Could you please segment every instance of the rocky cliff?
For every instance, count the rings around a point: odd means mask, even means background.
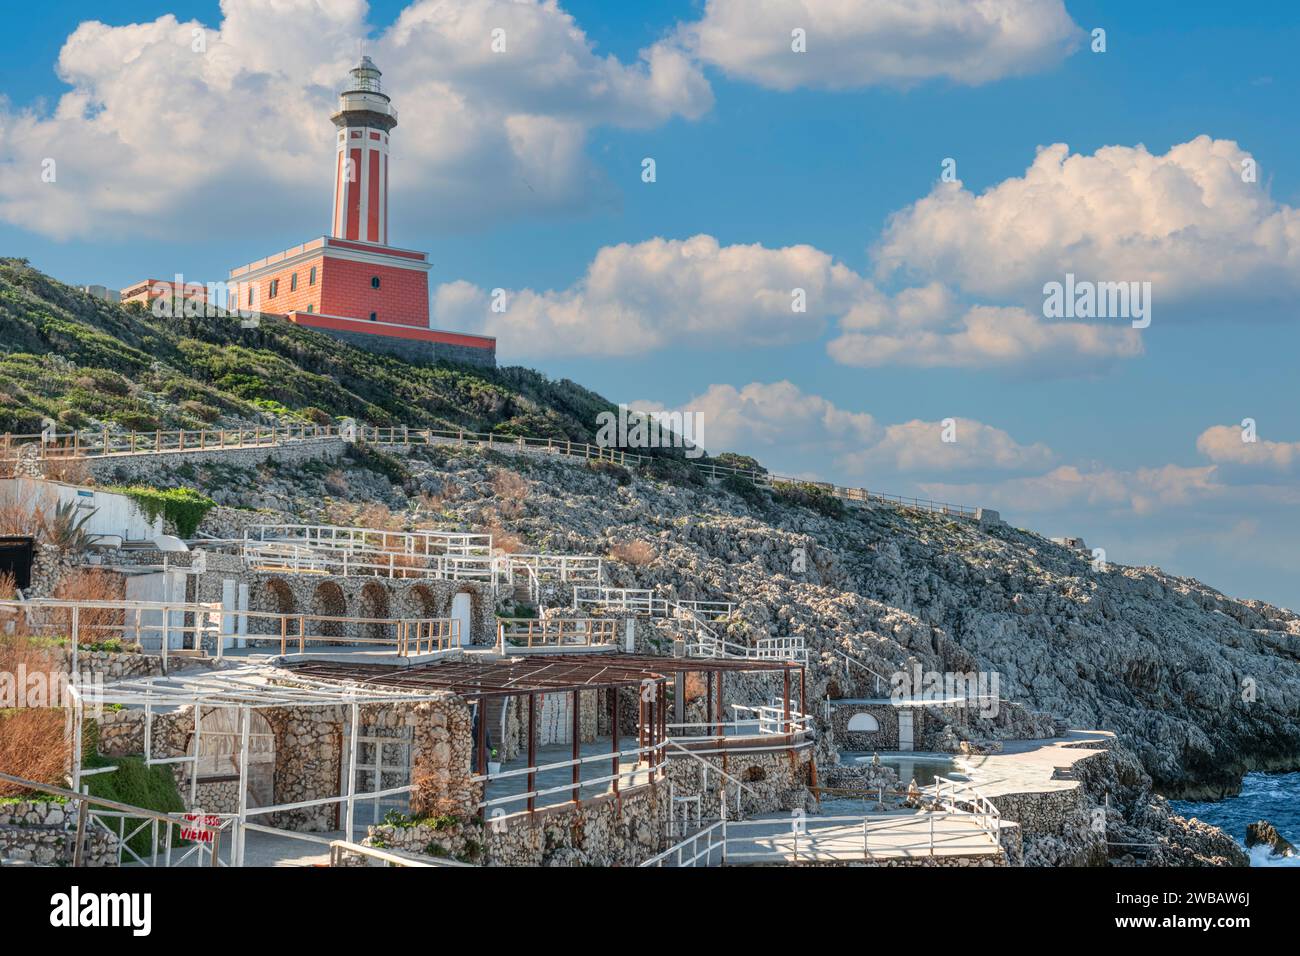
[[[919,662],[924,670],[997,674],[1001,696],[1050,713],[1069,726],[1115,731],[1161,791],[1170,796],[1218,796],[1235,791],[1244,770],[1300,767],[1300,615],[1257,602],[1234,600],[1197,581],[1166,574],[1155,568],[1094,567],[1088,558],[1026,531],[886,507],[843,509],[751,487],[670,483],[610,466],[602,468],[467,450],[433,449],[389,462],[378,475],[373,457],[329,474],[270,469],[250,479],[200,473],[192,479],[223,504],[258,507],[304,520],[345,521],[363,507],[398,525],[411,521],[447,527],[490,529],[522,550],[635,555],[631,560],[609,560],[607,577],[614,586],[669,588],[681,598],[735,598],[742,609],[728,636],[740,644],[765,636],[804,636],[813,662],[811,695],[873,693],[872,678],[857,667],[846,673],[841,650],[884,676]],[[618,546],[645,541],[631,552]]]

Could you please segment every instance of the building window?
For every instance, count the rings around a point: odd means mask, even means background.
[[[315,286],[314,285],[316,281],[317,269],[315,266],[312,266],[310,270],[309,277],[309,285]]]
[[[278,287],[279,279],[277,278],[271,280],[269,284],[268,298],[275,298],[278,293]]]
[[[291,275],[291,281],[290,290],[291,292],[296,291],[297,287],[297,276],[296,272]]]
[[[373,321],[377,321],[377,312],[371,312],[369,316],[369,320],[373,322]]]
[[[254,293],[254,289],[251,285],[248,290],[247,301],[248,306],[252,306]]]
[[[371,284],[373,289],[379,289],[381,284],[379,276],[373,276],[371,280]]]

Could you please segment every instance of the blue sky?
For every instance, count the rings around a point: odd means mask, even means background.
[[[523,19],[488,0],[451,2],[461,19],[401,41],[395,22],[430,5],[330,0],[330,28],[304,29],[305,15],[267,22],[250,1],[158,3],[53,3],[35,23],[0,40],[0,247],[69,282],[125,283],[178,271],[199,281],[326,231],[330,202],[328,98],[363,34],[404,120],[393,136],[393,242],[431,251],[439,325],[498,334],[500,360],[571,378],[616,399],[701,412],[707,445],[751,452],[775,470],[999,508],[1011,522],[1050,534],[1079,534],[1122,564],[1158,564],[1235,594],[1300,607],[1296,478],[1300,463],[1295,376],[1300,146],[1291,116],[1300,20],[1290,4],[1006,2],[1043,18],[1006,51],[965,19],[963,4],[932,0],[900,41],[875,25],[896,13],[890,0],[863,0],[859,17],[837,25],[829,1],[769,2],[770,18],[728,16],[728,2],[613,4],[576,0]],[[1153,324],[1138,332],[1111,318],[1069,337],[1040,314],[1041,284],[1071,269],[1100,281],[1153,279]],[[206,67],[165,51],[194,20],[232,57],[237,95]],[[754,44],[802,23],[810,40],[791,82],[784,60],[747,55]],[[747,297],[821,279],[806,317],[752,306]],[[1040,147],[1068,143],[1071,173],[1018,190]],[[969,308],[989,308],[987,326],[1011,337],[973,358],[958,331]],[[523,62],[474,54],[483,26],[505,22]],[[66,186],[41,193],[18,173],[46,153],[61,159]],[[902,308],[909,288],[944,287],[943,302],[919,313]],[[1226,183],[1223,172],[1245,155],[1257,162],[1257,183]],[[482,314],[485,292],[502,287],[517,305],[498,318]],[[956,159],[960,203],[941,191],[940,162]],[[1225,428],[1255,419],[1260,442],[1234,444]],[[853,338],[869,358],[850,363],[827,346]],[[945,417],[959,419],[956,448],[934,445]],[[293,118],[285,152],[265,117]],[[645,66],[650,49],[667,50],[673,69]],[[641,182],[642,158],[655,158],[657,182]],[[1106,29],[1106,52],[1088,49],[1094,27]],[[880,315],[899,354],[885,359]],[[1058,44],[1039,39],[1044,23],[1063,31]],[[533,119],[520,143],[510,117]],[[695,236],[712,237],[716,249],[681,245]],[[236,121],[252,95],[260,100],[248,122]],[[137,27],[173,15],[156,33]]]

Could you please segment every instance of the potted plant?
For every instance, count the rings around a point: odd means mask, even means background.
[[[501,762],[499,758],[499,754],[497,748],[493,747],[491,750],[489,760],[487,765],[489,775],[494,775],[500,773],[501,769]]]

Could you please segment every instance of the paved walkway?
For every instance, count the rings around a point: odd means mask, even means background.
[[[1037,740],[1005,741],[1001,753],[957,757],[957,761],[974,788],[987,797],[994,798],[999,795],[1022,793],[1043,793],[1074,789],[1078,784],[1077,780],[1056,775],[1057,770],[1071,771],[1076,762],[1094,754],[1105,744],[1114,740],[1114,734],[1106,731],[1070,730],[1063,737]],[[1094,744],[1090,748],[1081,744]]]
[[[1000,857],[1001,848],[975,817],[963,814],[937,814],[920,811],[900,811],[864,817],[834,818],[805,817],[801,832],[796,832],[797,819],[788,814],[765,815],[726,824],[726,865],[826,862],[867,862],[888,859],[919,859],[933,857]],[[702,836],[695,847],[687,847],[683,855],[688,858],[698,852],[702,855],[695,865],[718,866],[724,864],[721,845],[707,850],[708,838]],[[722,841],[720,829],[712,833],[714,843]],[[664,866],[675,866],[675,858],[666,859]]]

